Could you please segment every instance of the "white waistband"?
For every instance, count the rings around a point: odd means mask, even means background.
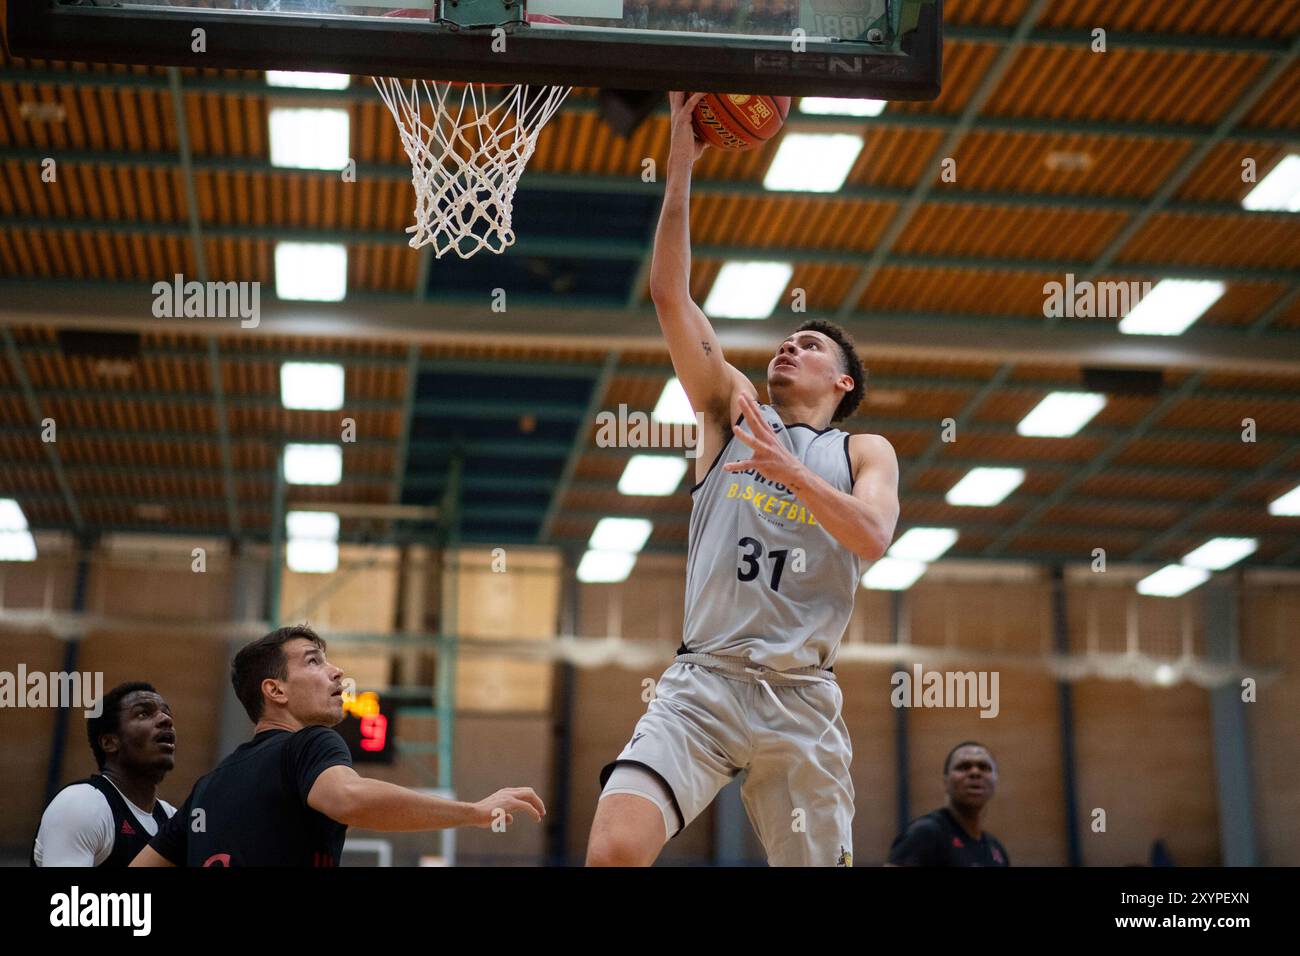
[[[688,653],[676,656],[676,662],[694,664],[760,683],[768,682],[782,686],[798,685],[811,683],[836,682],[835,675],[831,671],[814,666],[784,670],[778,670],[755,664],[743,658],[724,657],[710,654]]]

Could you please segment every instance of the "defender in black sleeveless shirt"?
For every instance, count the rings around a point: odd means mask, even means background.
[[[1009,866],[1009,857],[1004,847],[992,834],[983,831],[981,821],[995,790],[997,775],[996,764],[987,748],[977,743],[968,741],[960,744],[949,753],[944,768],[948,805],[912,822],[903,834],[898,836],[891,847],[887,866]]]
[[[348,825],[388,831],[410,831],[465,826],[489,827],[498,819],[509,825],[517,812],[539,821],[546,809],[532,788],[506,788],[474,804],[447,800],[355,774],[345,742],[332,728],[343,718],[342,671],[325,660],[325,642],[307,626],[280,628],[240,650],[232,666],[232,679],[238,696],[255,725],[254,736],[198,782],[180,810],[131,866],[338,866]]]
[[[100,772],[62,788],[44,809],[29,859],[32,866],[126,867],[176,810],[157,796],[159,784],[174,767],[176,736],[170,707],[151,684],[131,681],[115,687],[102,697],[100,713],[87,719],[87,737]]]

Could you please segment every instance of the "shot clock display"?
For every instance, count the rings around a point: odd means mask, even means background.
[[[392,763],[395,756],[396,710],[385,706],[378,693],[367,691],[354,696],[344,693],[344,720],[335,728],[348,744],[354,762]]]

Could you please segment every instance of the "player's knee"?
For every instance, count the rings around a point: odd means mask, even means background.
[[[593,832],[589,844],[586,865],[590,867],[631,867],[648,866],[654,861],[658,848],[649,846],[646,841],[625,830],[615,829],[607,829],[600,832]]]

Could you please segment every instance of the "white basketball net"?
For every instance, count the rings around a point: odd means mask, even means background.
[[[562,104],[572,87],[518,85],[506,87],[375,77],[376,86],[397,123],[405,151],[411,161],[416,202],[410,247],[419,248],[430,245],[438,258],[452,250],[465,259],[484,249],[499,253],[516,241],[512,226],[512,203],[517,183],[536,146],[538,134]],[[501,98],[490,106],[489,94]]]

